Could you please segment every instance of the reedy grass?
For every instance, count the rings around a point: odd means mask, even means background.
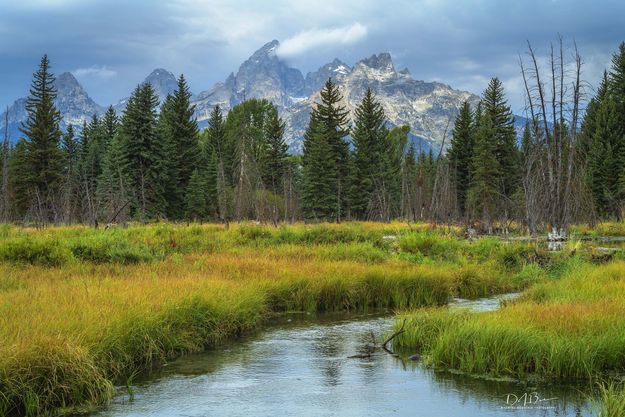
[[[625,263],[619,262],[598,266],[583,262],[578,258],[572,258],[550,272],[561,278],[539,282],[526,291],[521,299],[508,303],[498,311],[489,313],[465,313],[459,316],[457,312],[441,309],[435,313],[418,311],[406,313],[398,318],[398,323],[405,317],[415,326],[422,326],[421,330],[411,329],[397,339],[397,345],[410,349],[422,349],[429,364],[438,367],[450,368],[473,374],[485,374],[525,378],[531,375],[552,379],[591,379],[612,372],[624,372],[625,363]]]
[[[297,225],[275,228],[251,224],[235,225],[226,230],[221,225],[194,225],[160,224],[99,230],[78,226],[37,230],[6,226],[0,227],[0,354],[0,415],[54,415],[60,408],[104,404],[110,399],[114,382],[123,383],[136,372],[180,355],[213,347],[228,339],[260,327],[271,314],[289,311],[315,312],[380,308],[399,309],[443,305],[453,296],[475,297],[519,289],[541,279],[545,268],[555,265],[550,256],[524,243],[506,244],[494,239],[460,242],[451,237],[459,231],[435,232],[427,225],[354,223],[339,225]]]
[[[599,387],[600,396],[598,401],[593,401],[593,407],[597,417],[621,417],[625,416],[625,385],[622,383],[609,382],[607,383],[601,383]]]

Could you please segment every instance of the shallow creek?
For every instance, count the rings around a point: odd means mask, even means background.
[[[424,417],[549,416],[592,416],[586,387],[573,385],[541,385],[491,380],[429,369],[416,362],[395,357],[381,350],[366,358],[348,358],[365,351],[372,332],[380,338],[389,334],[394,319],[390,314],[291,316],[269,326],[266,330],[206,353],[181,358],[139,379],[133,388],[134,398],[123,395],[117,396],[109,407],[94,415],[100,417],[131,417],[156,416],[160,417],[241,416],[418,416]],[[453,299],[449,306],[453,308],[469,308],[480,311],[490,311],[498,308],[502,299],[515,298],[518,294],[476,300]]]

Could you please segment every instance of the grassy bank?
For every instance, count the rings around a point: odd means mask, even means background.
[[[397,340],[398,345],[424,352],[429,363],[435,366],[456,369],[470,373],[524,378],[532,374],[551,379],[590,379],[613,373],[623,373],[625,367],[625,262],[617,261],[597,266],[573,257],[559,271],[555,279],[537,283],[525,292],[523,297],[495,312],[482,314],[436,309],[406,313],[408,331]]]
[[[275,228],[252,225],[233,226],[226,231],[221,225],[179,225],[163,224],[104,230],[70,227],[35,230],[0,225],[0,359],[0,415],[52,414],[66,408],[87,407],[106,403],[112,395],[113,385],[138,371],[186,353],[202,350],[261,326],[270,315],[286,311],[314,312],[379,308],[403,309],[445,304],[451,296],[476,297],[523,288],[544,278],[544,271],[561,261],[527,243],[506,244],[490,238],[471,242],[457,240],[454,229],[439,233],[426,225],[355,223],[342,225],[294,226]]]

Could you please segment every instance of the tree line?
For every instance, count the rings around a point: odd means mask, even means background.
[[[572,61],[566,62],[562,40],[552,47],[548,64],[542,69],[530,44],[526,58],[519,58],[526,93],[527,121],[520,141],[501,81],[493,77],[475,107],[465,101],[438,149],[423,151],[410,142],[408,126],[390,127],[382,105],[369,88],[352,115],[345,107],[340,88],[329,79],[321,91],[305,132],[302,155],[290,155],[284,138],[285,126],[275,106],[267,100],[248,99],[224,114],[218,105],[212,109],[206,130],[199,130],[185,77],[179,76],[177,89],[160,104],[152,86],[143,83],[134,90],[121,117],[110,106],[102,117],[95,116],[79,130],[70,125],[64,134],[60,129],[61,116],[55,105],[56,91],[48,57],[44,56],[34,76],[26,106],[27,118],[21,128],[22,138],[12,147],[5,131],[1,152],[1,178],[0,220],[38,223],[86,223],[94,225],[112,222],[166,220],[181,221],[238,221],[250,219],[266,222],[369,220],[386,221],[394,219],[468,224],[492,233],[497,227],[505,231],[514,222],[524,225],[531,234],[545,227],[564,229],[569,222],[624,217],[625,208],[625,43],[621,44],[595,95],[582,112],[581,58],[575,47]]]

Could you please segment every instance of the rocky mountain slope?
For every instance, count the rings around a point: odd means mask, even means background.
[[[480,98],[468,92],[455,90],[445,84],[414,80],[407,69],[397,71],[389,53],[381,53],[359,61],[352,67],[337,59],[304,76],[298,70],[287,66],[276,53],[279,41],[272,41],[261,48],[243,63],[236,74],[231,74],[225,81],[193,98],[199,123],[205,123],[213,106],[219,104],[225,111],[241,102],[245,98],[265,98],[276,104],[286,124],[286,137],[292,152],[300,152],[302,148],[302,139],[313,104],[319,100],[318,93],[328,78],[332,78],[339,86],[344,96],[344,105],[352,112],[359,103],[368,87],[372,88],[377,97],[381,102],[391,125],[410,125],[413,141],[424,150],[439,146],[449,122],[449,130],[463,101],[468,100],[475,105]]]
[[[85,121],[89,121],[93,115],[100,115],[104,112],[103,108],[92,100],[84,89],[71,73],[66,72],[57,76],[55,85],[57,90],[57,94],[56,105],[62,116],[61,129],[65,130],[70,123],[79,129]],[[17,141],[22,135],[19,129],[22,122],[26,120],[27,116],[26,109],[26,98],[20,98],[13,103],[8,109],[9,121],[8,132],[12,142]],[[0,127],[3,137],[5,128],[6,110],[0,114]]]
[[[168,95],[174,92],[177,87],[177,80],[173,73],[161,68],[153,70],[142,82],[151,84],[159,100],[159,103],[162,104]],[[126,97],[113,106],[117,113],[121,115],[125,109],[129,97]]]
[[[275,40],[266,44],[242,63],[236,73],[231,73],[223,82],[219,82],[210,89],[193,96],[192,101],[196,108],[196,116],[201,126],[205,126],[213,107],[219,104],[225,112],[245,99],[254,98],[264,98],[274,102],[286,124],[286,139],[292,152],[300,152],[302,148],[302,138],[314,103],[319,100],[319,92],[328,78],[332,78],[339,86],[344,96],[344,105],[352,112],[359,103],[368,87],[372,88],[385,110],[390,126],[408,124],[411,128],[411,139],[423,150],[440,147],[446,128],[449,134],[453,125],[453,121],[463,101],[468,100],[474,105],[480,98],[468,92],[456,90],[445,84],[415,80],[407,69],[397,71],[389,53],[373,55],[350,66],[337,58],[305,76],[297,69],[289,66],[278,54],[279,42]],[[57,105],[63,116],[63,129],[70,123],[80,126],[94,114],[102,114],[103,109],[90,98],[71,73],[63,73],[57,77],[58,96]],[[162,103],[166,96],[176,89],[176,77],[166,69],[156,69],[143,81],[152,84]],[[19,136],[18,126],[25,118],[25,99],[19,99],[9,109],[9,127],[11,139],[16,140]],[[113,106],[119,113],[123,112],[127,101],[127,97]],[[5,121],[2,115],[1,128]]]

